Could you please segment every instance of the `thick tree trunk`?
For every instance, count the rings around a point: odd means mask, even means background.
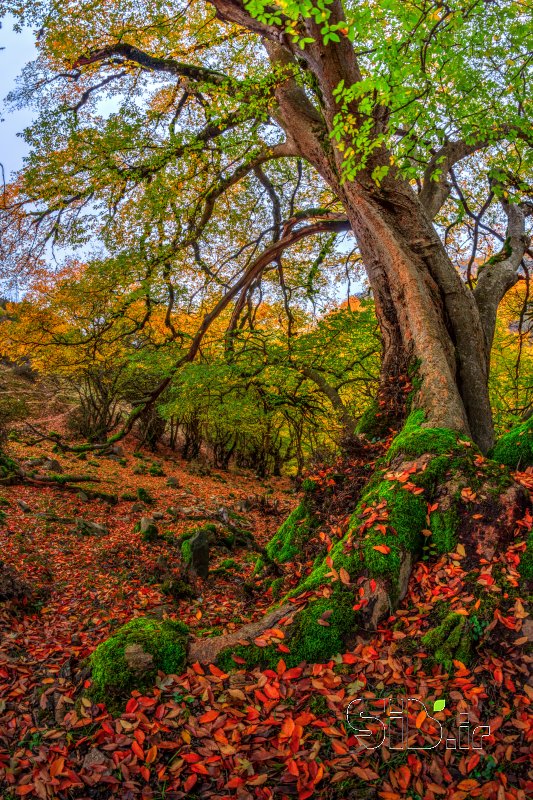
[[[417,362],[421,382],[418,404],[425,410],[428,426],[449,428],[471,435],[484,453],[493,445],[493,427],[488,391],[488,368],[485,338],[475,300],[454,269],[432,225],[410,187],[398,180],[391,180],[380,190],[373,186],[367,191],[361,184],[341,186],[346,211],[359,244],[370,281],[376,297],[376,307],[385,342],[385,367],[388,372],[399,357]]]

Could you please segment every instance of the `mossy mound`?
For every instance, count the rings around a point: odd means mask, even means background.
[[[365,410],[358,423],[356,429],[356,433],[365,436],[369,439],[385,439],[390,432],[390,420],[388,414],[381,408],[377,399],[374,399]]]
[[[429,453],[437,455],[450,455],[457,454],[462,455],[465,447],[459,441],[460,437],[455,431],[444,428],[437,428],[423,427],[425,418],[423,410],[412,411],[407,419],[403,428],[392,442],[387,454],[389,462],[399,454],[416,457]]]
[[[291,562],[300,552],[318,526],[318,520],[312,511],[312,496],[315,489],[315,482],[307,478],[302,485],[304,496],[301,502],[291,513],[268,543],[266,547],[266,552],[269,558],[279,563]]]
[[[144,503],[149,506],[155,502],[149,491],[143,487],[139,487],[137,490],[137,497],[139,501]]]
[[[329,598],[321,597],[310,601],[309,605],[297,615],[293,626],[289,629],[285,643],[291,651],[283,654],[283,659],[288,667],[294,667],[303,662],[312,663],[323,663],[333,655],[342,651],[346,641],[356,630],[356,613],[353,609],[354,598],[352,592],[345,587],[341,588],[337,586]],[[227,648],[220,653],[217,659],[218,666],[226,671],[234,669],[243,661],[247,668],[257,667],[275,669],[280,659],[280,653],[275,644],[263,647],[253,644]],[[240,660],[235,662],[233,656]]]
[[[4,483],[9,483],[10,481],[20,477],[21,473],[20,467],[14,460],[7,456],[4,452],[0,451],[0,480]]]
[[[533,465],[533,416],[530,419],[523,423],[514,427],[508,432],[499,438],[491,453],[491,457],[497,462],[505,465],[514,469],[524,469],[529,466]]]
[[[440,625],[427,633],[422,638],[422,642],[434,656],[435,660],[448,670],[452,668],[454,659],[464,664],[468,664],[471,656],[472,640],[468,619],[466,616],[453,613],[449,613]]]
[[[90,664],[92,676],[91,696],[97,701],[113,701],[127,697],[133,689],[140,689],[152,685],[159,671],[169,674],[180,674],[186,665],[186,648],[188,636],[188,627],[179,621],[165,620],[161,622],[150,618],[135,618],[122,627],[111,637],[99,645],[90,657]]]

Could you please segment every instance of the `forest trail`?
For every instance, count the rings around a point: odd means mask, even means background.
[[[254,547],[212,548],[209,580],[197,582],[198,598],[175,600],[162,592],[158,561],[163,555],[171,565],[176,555],[176,535],[223,509],[263,547],[296,500],[288,479],[259,480],[246,473],[216,472],[200,475],[170,454],[138,458],[127,444],[123,456],[80,459],[75,454],[58,457],[65,473],[94,473],[97,490],[131,497],[112,505],[101,500],[85,500],[56,488],[4,487],[6,521],[0,532],[2,559],[16,568],[31,586],[46,590],[40,610],[26,615],[6,605],[0,611],[0,782],[4,800],[24,796],[46,798],[160,798],[381,797],[387,800],[408,796],[429,798],[525,798],[525,786],[532,691],[527,683],[531,663],[523,653],[524,636],[532,633],[521,599],[516,600],[513,615],[492,620],[498,628],[498,645],[470,670],[458,663],[452,678],[439,667],[424,668],[427,656],[420,640],[440,601],[448,598],[457,614],[475,604],[475,596],[462,585],[461,551],[444,556],[430,568],[419,562],[400,610],[382,628],[355,638],[352,649],[322,665],[285,666],[282,630],[278,639],[280,658],[277,670],[223,672],[215,666],[194,664],[181,676],[164,677],[151,692],[134,692],[124,708],[109,710],[79,695],[89,678],[81,662],[117,628],[136,615],[182,619],[196,636],[230,632],[260,617],[272,602],[272,589],[253,588]],[[450,751],[441,746],[424,755],[414,751],[363,751],[345,721],[345,706],[356,696],[372,698],[419,696],[431,714],[434,700],[446,697],[446,708],[434,716],[452,730],[458,711],[468,711],[471,725],[490,725],[484,751]],[[492,570],[497,568],[513,584],[518,546],[515,542],[507,552],[496,554],[479,583],[490,592]],[[165,514],[156,524],[164,538],[142,543],[134,522],[153,511]],[[75,531],[72,519],[80,517],[107,527],[108,535],[88,536]],[[147,489],[154,503],[133,505],[138,488]],[[417,713],[411,723],[431,737],[431,724]],[[303,565],[290,565],[288,581],[297,581]],[[531,490],[533,477],[526,472],[518,477]],[[31,457],[51,453],[45,447],[33,447]],[[27,458],[30,451],[16,444],[18,458]]]

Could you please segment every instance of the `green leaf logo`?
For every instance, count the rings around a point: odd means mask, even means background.
[[[444,709],[447,702],[443,699],[439,699],[434,702],[433,711],[440,711]]]

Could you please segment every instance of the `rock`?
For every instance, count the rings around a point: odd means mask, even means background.
[[[142,645],[137,643],[126,645],[124,652],[124,657],[129,669],[135,672],[147,672],[153,668],[154,660],[152,655],[144,651]]]
[[[177,478],[173,476],[169,476],[167,480],[167,485],[172,488],[179,488],[179,482]]]
[[[50,458],[45,460],[42,466],[44,470],[57,474],[63,474],[63,469],[60,463],[55,459]]]
[[[160,520],[164,519],[165,515],[164,513],[160,512],[154,512],[153,515],[152,514],[154,520]]]
[[[140,521],[136,527],[140,532],[142,540],[149,542],[155,540],[158,536],[158,530],[154,517],[142,517]]]
[[[116,444],[111,447],[110,452],[111,454],[120,458],[123,458],[125,454],[122,446]]]
[[[25,513],[31,513],[32,509],[28,504],[21,500],[18,500],[17,503],[20,509]]]
[[[180,516],[180,511],[176,507],[172,506],[167,509],[167,513],[175,520]]]
[[[96,747],[92,747],[85,756],[82,764],[82,768],[90,772],[97,766],[106,766],[111,763],[110,759]]]
[[[86,520],[82,518],[76,518],[76,531],[84,535],[103,536],[109,534],[109,530],[106,526]]]
[[[30,471],[34,470],[38,467],[43,465],[47,459],[43,457],[39,457],[37,458],[32,458],[24,461],[22,464],[23,469]]]
[[[143,503],[142,503],[137,502],[132,505],[131,509],[132,513],[140,513],[144,511],[145,507]]]
[[[189,540],[190,552],[190,565],[199,577],[207,578],[209,571],[209,532],[201,529]]]
[[[89,502],[89,498],[87,494],[85,492],[81,491],[79,491],[76,496],[80,501],[85,502]]]

